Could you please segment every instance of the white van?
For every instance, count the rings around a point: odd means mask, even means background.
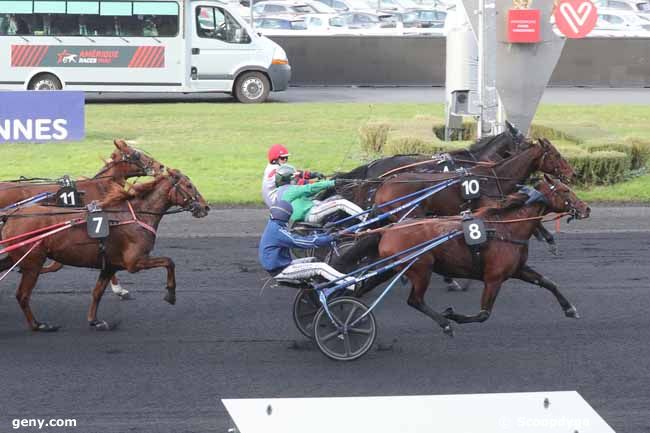
[[[99,92],[229,92],[239,101],[246,103],[264,102],[270,91],[282,91],[288,87],[291,70],[285,51],[273,41],[254,32],[239,15],[222,2],[211,0],[0,0],[0,90],[56,90],[63,89]]]

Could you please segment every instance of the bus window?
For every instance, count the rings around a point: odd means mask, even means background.
[[[27,1],[23,0],[13,1],[0,0],[0,35],[61,36],[105,36],[128,37],[176,37],[179,33],[179,8],[176,2],[83,1],[59,1],[43,0]],[[17,13],[29,9],[31,13]],[[3,13],[15,11],[16,13]]]
[[[226,11],[217,7],[199,6],[196,11],[197,35],[202,38],[218,39],[228,43],[247,44],[251,42],[250,37],[244,28]]]

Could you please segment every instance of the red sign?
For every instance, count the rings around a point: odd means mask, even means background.
[[[597,9],[591,0],[561,0],[555,9],[554,15],[557,27],[563,34],[569,38],[584,38],[592,31],[596,24],[598,18]]]
[[[511,9],[508,13],[508,42],[513,43],[536,43],[540,42],[540,28],[541,14],[540,10],[530,9]]]

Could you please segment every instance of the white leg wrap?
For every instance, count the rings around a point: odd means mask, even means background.
[[[331,281],[346,276],[327,264],[322,262],[304,263],[295,263],[295,261],[282,271],[282,272],[275,277],[279,279],[287,279],[300,280],[310,278],[316,276],[320,276],[329,281]],[[347,282],[351,284],[346,288],[349,290],[354,290],[356,279],[352,277],[347,277],[340,282]]]
[[[113,293],[119,296],[123,296],[129,293],[129,291],[123,288],[122,287],[119,283],[117,284],[113,284],[112,282],[110,283]]]

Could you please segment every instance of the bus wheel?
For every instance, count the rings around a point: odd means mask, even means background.
[[[264,102],[267,98],[270,91],[270,83],[267,77],[263,73],[255,71],[251,71],[242,73],[236,80],[234,88],[234,95],[237,100],[242,103],[257,103]]]
[[[45,74],[40,74],[34,77],[29,84],[28,89],[31,90],[62,90],[62,85],[59,79],[54,75],[47,73],[43,73]]]

